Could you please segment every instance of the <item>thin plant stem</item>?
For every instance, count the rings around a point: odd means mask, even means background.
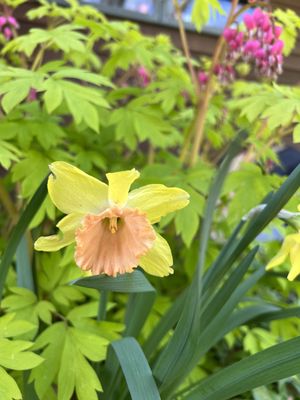
[[[99,303],[97,319],[100,321],[105,320],[106,318],[107,305],[108,301],[108,297],[109,293],[105,290],[102,290],[100,293]]]
[[[223,50],[226,43],[222,34],[217,43],[214,53],[211,67],[209,73],[209,78],[204,93],[203,98],[199,101],[197,117],[196,118],[196,129],[192,151],[189,165],[194,166],[197,160],[201,145],[203,140],[206,117],[211,97],[213,93],[214,87],[214,83],[213,74],[216,66],[219,62],[222,56]],[[238,0],[232,0],[230,12],[227,20],[225,29],[230,26],[235,19],[235,11],[238,4]]]
[[[226,42],[222,34],[217,43],[213,57],[212,64],[209,73],[209,77],[207,85],[202,99],[200,99],[198,106],[198,111],[196,119],[196,129],[193,146],[191,154],[190,161],[189,165],[192,166],[196,163],[204,136],[204,131],[207,113],[211,97],[213,93],[214,89],[214,83],[213,76],[214,70],[216,66],[222,58]],[[226,24],[225,29],[229,27],[240,15],[253,6],[252,4],[248,4],[236,11],[238,4],[238,0],[232,0],[231,8]],[[269,0],[255,3],[255,6],[267,7],[271,11]]]
[[[200,87],[197,78],[195,70],[192,63],[192,59],[187,39],[187,37],[183,20],[182,15],[182,9],[184,5],[180,5],[178,1],[179,0],[173,0],[173,4],[177,19],[178,23],[179,30],[182,47],[185,55],[188,69],[193,83],[196,91],[197,96],[199,99],[200,93]]]
[[[41,45],[41,46],[33,62],[31,69],[32,71],[36,71],[40,66],[42,63],[45,51],[47,49],[47,45]]]
[[[0,180],[0,200],[11,219],[14,221],[16,220],[17,216],[18,215],[17,210],[12,201],[9,194],[6,190],[5,188],[2,180]]]
[[[149,142],[148,155],[148,165],[152,164],[154,163],[155,155],[155,151],[154,146],[150,143]]]

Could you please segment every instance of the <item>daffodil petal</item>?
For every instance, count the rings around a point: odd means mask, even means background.
[[[123,206],[127,202],[128,194],[131,185],[138,177],[139,179],[140,173],[135,169],[130,170],[106,174],[107,178],[109,182],[108,197],[111,203],[119,206]]]
[[[144,186],[129,193],[127,206],[136,208],[146,213],[147,217],[152,224],[158,222],[161,218],[167,214],[185,207],[189,202],[189,194],[180,188],[170,187],[160,184],[153,184]]]
[[[292,267],[288,275],[288,280],[293,281],[300,273],[300,244],[295,244],[291,249],[290,254],[290,258],[292,266]]]
[[[157,236],[153,246],[145,255],[140,258],[139,263],[140,267],[144,269],[149,274],[161,277],[169,275],[174,273],[174,271],[171,267],[173,264],[173,260],[171,251],[169,246],[167,242],[163,237],[156,233]]]
[[[108,200],[108,186],[95,178],[85,173],[79,169],[65,162],[58,161],[52,163],[49,167],[52,173],[49,177],[48,182],[48,191],[51,199],[55,206],[65,214],[69,214],[74,212],[89,213],[95,214],[101,212],[107,206]]]
[[[275,257],[273,257],[266,267],[266,270],[269,270],[283,263],[287,257],[289,253],[291,248],[295,242],[293,236],[297,236],[295,235],[288,235],[285,239],[283,243],[281,248]]]
[[[73,213],[66,216],[58,222],[57,226],[60,231],[58,234],[45,237],[41,237],[37,239],[37,240],[34,244],[34,248],[39,251],[56,251],[74,242],[75,240],[75,233],[76,229],[80,226],[81,221],[85,215],[83,214]]]

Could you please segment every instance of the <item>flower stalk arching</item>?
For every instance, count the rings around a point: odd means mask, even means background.
[[[207,78],[207,83],[204,92],[203,97],[199,100],[195,120],[194,139],[190,157],[189,166],[194,166],[197,160],[204,137],[204,131],[207,114],[210,102],[214,89],[214,80],[213,76],[216,72],[216,69],[219,65],[225,54],[226,42],[224,35],[221,35],[217,43],[213,57],[212,62]],[[257,2],[254,4],[247,4],[237,11],[238,0],[232,0],[231,8],[225,27],[224,32],[228,29],[237,18],[239,16],[254,5],[256,6],[267,7],[270,11],[270,5],[268,1]],[[189,137],[188,141],[192,141],[192,137]],[[229,75],[230,71],[228,71]]]

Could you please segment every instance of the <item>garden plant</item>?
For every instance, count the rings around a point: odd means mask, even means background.
[[[275,173],[279,160],[276,148],[284,143],[300,142],[300,88],[279,84],[285,61],[296,45],[300,19],[292,10],[273,9],[271,1],[249,1],[245,5],[233,0],[224,31],[220,34],[212,57],[192,57],[182,16],[187,2],[174,0],[173,5],[183,50],[177,49],[166,35],[144,36],[135,22],[110,20],[94,7],[69,0],[65,3],[41,1],[6,0],[0,4],[1,57],[0,79],[0,400],[128,400],[223,400],[230,399],[279,400],[300,398],[300,305],[300,219],[299,207],[300,165],[287,177]],[[195,0],[192,15],[194,27],[200,33],[212,14],[224,12],[218,0]]]

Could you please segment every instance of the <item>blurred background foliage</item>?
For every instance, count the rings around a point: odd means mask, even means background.
[[[106,172],[135,168],[142,172],[139,184],[160,183],[185,189],[192,196],[189,206],[160,222],[159,228],[168,240],[173,251],[175,275],[164,279],[149,278],[158,293],[153,309],[140,335],[141,342],[145,341],[168,308],[192,280],[197,260],[199,241],[198,236],[211,179],[219,167],[229,144],[240,130],[247,132],[247,139],[229,174],[216,205],[205,266],[211,265],[242,216],[261,203],[266,196],[280,187],[284,177],[271,172],[279,161],[276,148],[284,142],[300,142],[300,88],[246,80],[249,71],[241,66],[241,76],[225,86],[216,81],[205,120],[205,135],[199,160],[193,165],[189,165],[189,139],[198,110],[199,100],[195,86],[186,66],[186,57],[163,35],[152,37],[143,35],[136,24],[126,21],[111,21],[93,7],[69,0],[68,7],[44,1],[26,13],[33,26],[29,31],[14,28],[10,41],[1,36],[0,84],[1,106],[0,133],[0,221],[1,237],[0,248],[3,255],[8,238],[20,211],[29,201],[48,172],[48,164],[57,160],[67,161],[102,180]],[[98,293],[92,289],[68,284],[83,275],[73,261],[73,249],[69,248],[53,254],[31,254],[31,242],[41,234],[52,234],[60,216],[48,196],[30,224],[31,234],[24,235],[25,247],[19,246],[14,268],[10,269],[1,306],[0,329],[0,400],[20,399],[22,391],[24,399],[69,400],[75,389],[79,400],[93,400],[102,386],[92,365],[105,360],[108,343],[121,337],[127,295],[112,294],[107,305],[107,321],[98,321]],[[235,328],[210,349],[181,385],[179,391],[227,365],[299,334],[299,318],[293,317],[274,321],[260,321]],[[253,286],[237,309],[241,309],[249,303],[261,301],[279,307],[299,305],[300,286],[298,282],[288,283],[285,278],[288,265],[284,265],[278,274],[269,273]],[[245,393],[240,399],[300,399],[300,381],[295,377]],[[251,247],[260,242],[259,262],[265,265],[279,249],[280,240],[272,240],[275,231],[281,237],[294,230],[277,219],[264,233]],[[294,48],[300,18],[290,11],[276,10],[275,15],[279,23],[283,23],[285,47],[287,54]],[[193,20],[199,31],[208,19],[211,5],[219,9],[218,1],[195,2]],[[26,259],[34,271],[31,287],[18,275],[18,263],[23,268]],[[22,1],[9,0],[1,4],[4,13],[12,14]],[[209,68],[211,61],[205,58],[192,60],[195,70]],[[285,208],[294,212],[300,202],[297,192]],[[170,330],[159,346],[163,347],[170,334]]]

